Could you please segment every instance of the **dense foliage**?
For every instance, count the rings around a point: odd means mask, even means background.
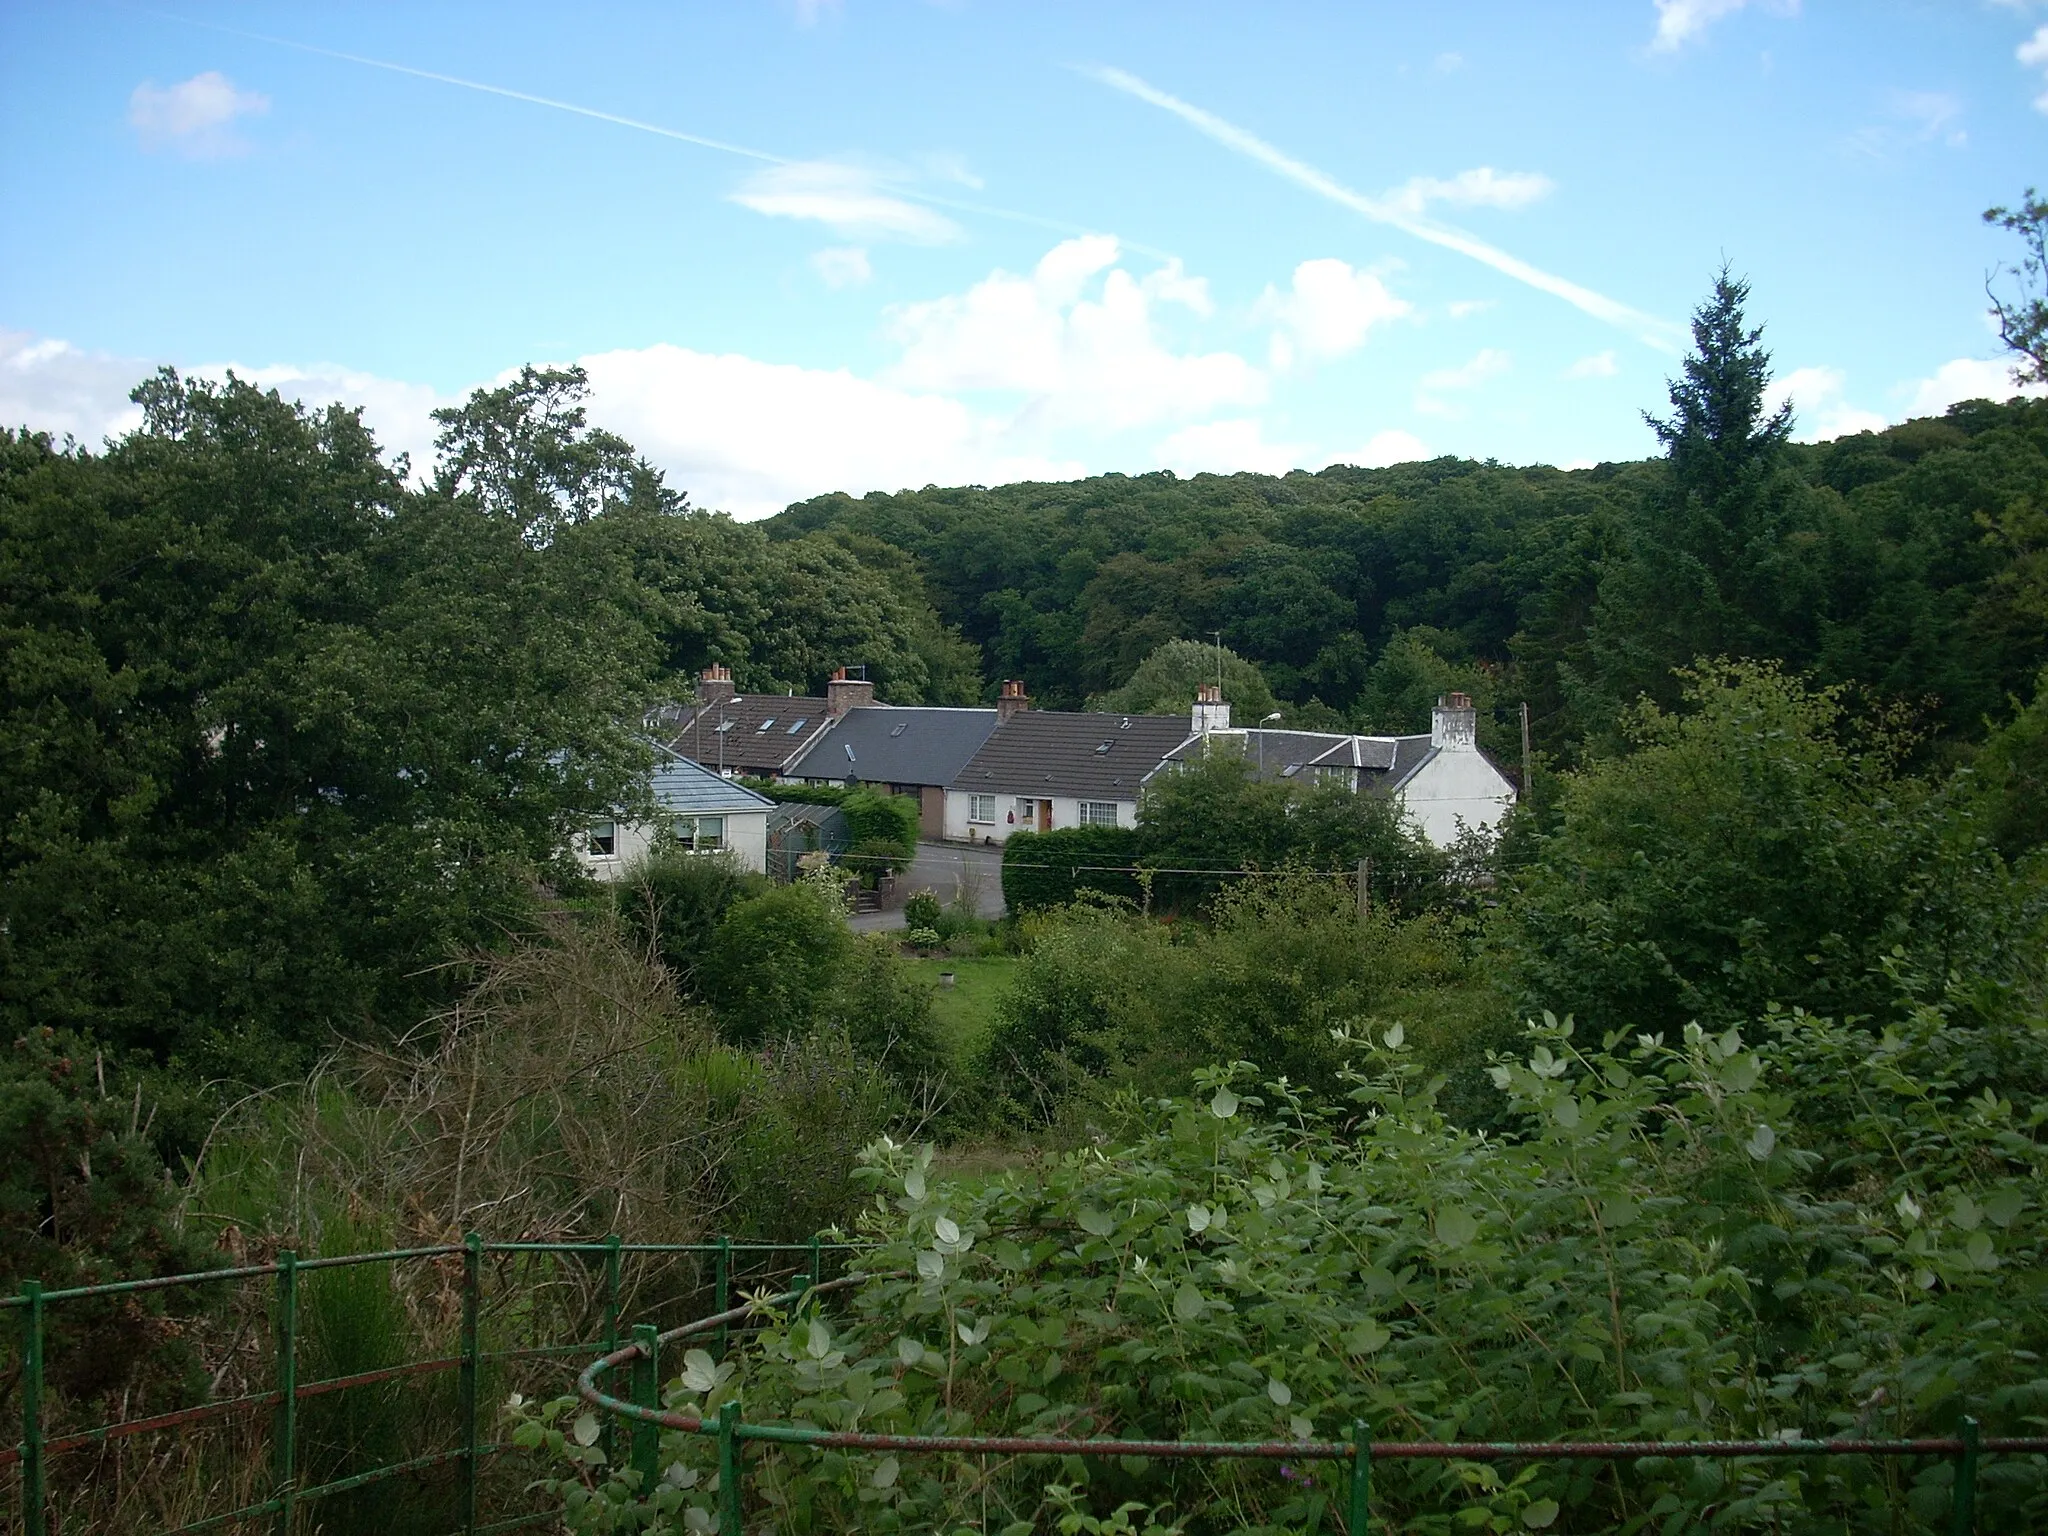
[[[1739,1438],[1952,1432],[1962,1412],[2015,1431],[2048,1405],[2038,1348],[2044,1337],[2043,1112],[2031,1098],[2048,1066],[2038,1030],[2005,1035],[2002,1081],[2027,1097],[1973,1091],[1985,1042],[1932,1007],[1883,1037],[1806,1016],[1779,1016],[1739,1030],[1583,1040],[1569,1023],[1544,1022],[1492,1073],[1528,1132],[1508,1140],[1472,1136],[1443,1119],[1396,1026],[1347,1040],[1358,1067],[1341,1105],[1216,1072],[1194,1101],[1149,1105],[1131,1142],[974,1185],[932,1178],[926,1157],[885,1143],[872,1154],[871,1273],[850,1306],[779,1315],[725,1367],[693,1354],[666,1399],[704,1414],[736,1398],[749,1418],[896,1433],[990,1432],[1243,1440],[1340,1439],[1359,1418],[1387,1438]],[[747,1496],[778,1531],[1038,1529],[1077,1481],[1098,1516],[1131,1500],[1173,1530],[1274,1533],[1322,1528],[1338,1492],[1327,1464],[1099,1462],[860,1456],[791,1448],[753,1453]],[[1952,1464],[1827,1461],[1795,1467],[1765,1463],[1540,1464],[1520,1473],[1460,1462],[1383,1464],[1375,1480],[1376,1515],[1397,1530],[1924,1531],[1944,1526]],[[518,1439],[569,1459],[559,1484],[572,1530],[708,1530],[716,1445],[696,1436],[668,1435],[657,1489],[635,1489],[563,1432],[582,1405],[572,1397],[521,1416]],[[2021,1529],[2048,1518],[2048,1480],[2038,1458],[1997,1463],[1979,1495],[1981,1529]]]

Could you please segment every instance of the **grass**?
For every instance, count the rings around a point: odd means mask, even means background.
[[[934,1016],[954,1062],[964,1065],[978,1048],[994,1022],[996,1004],[1013,983],[1017,961],[1014,956],[922,958],[910,962],[920,976],[934,987]],[[951,970],[956,978],[953,988],[940,986],[940,973]]]

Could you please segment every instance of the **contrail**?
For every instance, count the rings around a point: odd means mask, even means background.
[[[466,78],[169,13],[151,12],[163,19],[272,45],[557,110],[768,165],[787,166],[805,163],[797,159],[557,99]],[[1068,236],[1099,234],[1104,232],[1020,211],[948,198],[890,181],[889,193],[937,207],[1028,225]],[[1120,237],[1121,247],[1162,260],[1172,259],[1168,252]]]
[[[1456,251],[1521,282],[1562,299],[1590,315],[1635,334],[1643,343],[1662,351],[1675,352],[1676,326],[1532,265],[1461,230],[1417,216],[1393,204],[1358,193],[1319,170],[1293,158],[1248,131],[1176,97],[1121,69],[1104,66],[1081,70],[1102,83],[1176,115],[1210,137],[1322,197],[1349,208],[1371,220],[1396,227],[1418,239]]]

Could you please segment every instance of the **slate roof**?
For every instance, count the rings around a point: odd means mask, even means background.
[[[651,786],[656,803],[668,814],[726,814],[769,810],[775,803],[752,790],[724,778],[688,758],[667,752],[652,771]]]
[[[1255,729],[1229,733],[1227,739],[1241,746],[1248,760],[1263,764],[1263,777],[1291,779],[1314,767],[1342,767],[1360,770],[1362,786],[1396,791],[1438,753],[1429,734],[1384,737],[1284,730],[1260,731]],[[1167,761],[1189,761],[1201,755],[1203,738],[1191,737],[1165,756]]]
[[[948,788],[962,792],[1074,798],[1103,801],[1136,801],[1142,781],[1191,736],[1187,715],[1172,716],[1022,711],[996,728]]]
[[[737,699],[684,710],[665,736],[666,746],[680,755],[717,767],[721,761],[726,768],[755,776],[771,776],[817,740],[830,723],[826,699],[805,696],[744,695]]]
[[[932,786],[948,786],[994,730],[999,716],[994,708],[957,708],[873,705],[852,708],[798,759],[782,771],[791,778],[811,778],[840,782],[850,777],[866,783]]]
[[[1392,738],[1396,751],[1394,759],[1385,771],[1370,781],[1390,791],[1398,790],[1418,771],[1438,754],[1439,750],[1433,745],[1431,736],[1425,734]]]

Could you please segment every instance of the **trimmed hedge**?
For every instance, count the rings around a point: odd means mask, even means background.
[[[1044,832],[1019,831],[1004,843],[1001,887],[1012,914],[1070,903],[1084,892],[1097,892],[1142,903],[1143,891],[1135,875],[1084,866],[1128,867],[1138,862],[1142,835],[1137,828],[1088,826]]]
[[[894,795],[869,785],[854,786],[790,784],[749,778],[740,782],[778,802],[838,806],[847,821],[850,845],[889,843],[898,853],[905,865],[915,858],[920,828],[920,805],[915,797]]]

